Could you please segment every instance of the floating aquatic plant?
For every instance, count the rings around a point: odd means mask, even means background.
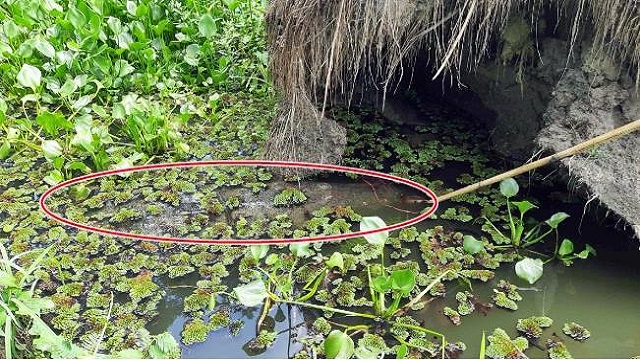
[[[461,323],[461,314],[457,311],[449,307],[445,307],[443,310],[444,315],[448,317],[452,322],[454,325],[459,326]]]
[[[459,314],[463,316],[471,314],[475,310],[475,306],[473,301],[475,297],[470,292],[466,291],[462,292],[458,292],[455,297],[458,302],[458,306],[457,310]]]
[[[201,289],[196,289],[193,293],[184,299],[184,312],[190,312],[201,311],[209,305],[212,294],[205,290]]]
[[[301,190],[292,187],[288,187],[274,197],[273,204],[275,206],[283,206],[281,207],[289,206],[298,205],[303,203],[307,201],[307,197]]]
[[[516,329],[524,335],[529,339],[535,339],[539,338],[542,334],[543,328],[547,328],[552,325],[553,321],[551,318],[543,316],[533,316],[528,318],[522,319],[518,319]]]
[[[227,307],[223,307],[209,316],[208,327],[210,331],[214,331],[224,327],[230,326],[231,322],[230,316],[231,314],[230,309]]]
[[[207,341],[206,340],[208,336],[209,328],[203,320],[199,318],[196,318],[192,320],[185,323],[181,336],[182,342],[186,345]]]
[[[232,336],[238,336],[240,333],[244,325],[244,322],[241,320],[233,320],[229,325],[229,331]]]
[[[126,284],[124,288],[128,290],[131,298],[134,302],[138,302],[142,299],[150,296],[160,288],[154,281],[153,283],[152,274],[146,272],[139,275],[134,278],[129,278],[126,280]]]
[[[325,335],[328,335],[331,331],[331,326],[329,322],[323,317],[319,317],[313,322],[312,326],[313,330],[318,333]]]
[[[520,301],[524,298],[519,294],[517,290],[518,290],[517,286],[516,286],[505,280],[501,279],[498,283],[497,285],[497,289],[498,289],[505,293],[508,298],[514,301]]]
[[[562,341],[558,341],[550,339],[548,339],[546,344],[548,351],[548,355],[550,359],[571,359],[573,358],[566,346]]]
[[[130,221],[142,218],[142,215],[138,210],[125,208],[120,208],[110,219],[109,221],[113,223],[121,223],[126,221]]]
[[[505,359],[526,358],[524,351],[528,348],[529,344],[526,338],[518,337],[512,340],[504,330],[498,328],[493,331],[492,335],[487,336],[488,343],[485,353],[487,357],[497,359]]]
[[[464,277],[471,279],[480,280],[478,281],[486,282],[494,278],[496,273],[490,270],[474,270],[464,269],[459,271],[459,274]]]
[[[274,343],[277,337],[277,333],[272,331],[262,330],[257,337],[249,341],[245,346],[250,354],[258,354],[265,351],[269,347]]]
[[[574,322],[564,323],[562,330],[564,333],[574,339],[574,340],[583,341],[587,340],[591,335],[590,331],[583,326]]]
[[[381,336],[375,334],[365,333],[361,339],[359,339],[357,343],[358,345],[355,349],[354,353],[358,358],[363,359],[374,359],[383,358],[385,354],[389,353],[390,350],[385,341]]]
[[[493,289],[494,294],[492,297],[493,300],[496,305],[503,308],[509,309],[514,311],[518,309],[518,305],[503,292],[495,289]]]

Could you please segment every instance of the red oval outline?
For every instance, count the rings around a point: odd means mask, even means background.
[[[219,160],[180,162],[144,165],[99,172],[85,175],[65,181],[50,188],[40,197],[39,202],[40,209],[49,217],[59,222],[76,228],[110,236],[140,240],[194,244],[237,245],[268,245],[337,240],[341,240],[388,231],[392,231],[413,225],[426,219],[436,211],[439,203],[436,194],[427,187],[414,181],[393,175],[375,171],[336,165],[310,163],[304,162],[295,162],[246,159],[248,160]],[[423,193],[432,199],[433,205],[429,210],[411,219],[378,229],[342,234],[313,237],[305,237],[293,239],[217,239],[179,238],[129,233],[95,227],[72,221],[53,213],[46,205],[46,200],[58,190],[84,181],[108,176],[123,173],[174,168],[188,168],[197,166],[264,166],[285,168],[290,167],[297,167],[318,170],[329,170],[364,175],[388,180],[406,185]]]

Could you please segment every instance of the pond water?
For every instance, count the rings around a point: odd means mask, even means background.
[[[456,326],[442,313],[445,306],[456,307],[455,293],[466,290],[463,286],[448,285],[446,297],[429,302],[425,308],[417,313],[416,318],[424,321],[426,327],[445,334],[449,342],[462,341],[468,346],[461,356],[467,358],[478,358],[482,331],[490,335],[495,328],[502,328],[513,338],[518,335],[515,327],[517,319],[533,316],[547,316],[553,318],[554,324],[544,331],[538,348],[533,344],[526,353],[531,357],[547,357],[544,340],[551,338],[563,341],[573,356],[580,358],[630,357],[640,355],[640,262],[636,261],[640,255],[636,242],[623,233],[596,223],[588,217],[582,218],[582,207],[577,204],[562,203],[550,198],[548,191],[544,190],[536,194],[549,209],[568,211],[572,216],[562,227],[562,236],[571,238],[580,250],[586,242],[598,249],[598,256],[584,260],[577,260],[570,268],[556,262],[546,265],[543,277],[532,286],[515,276],[512,264],[503,264],[496,272],[495,278],[487,283],[473,282],[473,291],[480,302],[491,302],[492,290],[500,279],[505,279],[518,286],[524,299],[517,304],[519,308],[516,312],[495,307],[484,314],[478,311],[463,317],[461,326]],[[261,309],[257,308],[235,312],[231,319],[244,321],[245,325],[237,336],[232,336],[226,328],[211,332],[205,342],[183,347],[183,356],[189,358],[205,358],[212,357],[241,358],[249,356],[260,358],[291,358],[301,347],[298,340],[307,333],[304,321],[311,322],[317,314],[293,307],[289,309],[274,307],[269,314],[275,319],[275,330],[281,333],[275,343],[261,354],[248,354],[242,346],[256,336],[255,323]],[[370,185],[341,179],[331,185],[332,198],[348,199],[354,209],[364,215],[378,214],[388,222],[399,221],[411,217],[424,206],[399,199],[406,198],[406,188],[377,184],[375,194]],[[178,339],[186,319],[182,313],[182,300],[191,293],[191,289],[180,286],[196,283],[196,276],[177,282],[166,279],[165,284],[167,295],[159,306],[161,316],[148,326],[153,333],[168,330]],[[570,320],[586,327],[592,334],[591,338],[583,342],[572,340],[562,332],[562,325]],[[464,231],[479,232],[478,226],[446,220],[428,220],[419,226],[425,228],[438,224]],[[437,213],[442,213],[448,204],[444,205]],[[544,218],[545,211],[540,210],[540,218]]]

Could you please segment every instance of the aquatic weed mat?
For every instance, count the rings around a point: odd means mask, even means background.
[[[233,239],[294,239],[324,235],[345,234],[351,232],[352,223],[361,219],[346,203],[357,204],[363,214],[373,215],[381,207],[379,202],[391,207],[399,192],[399,186],[389,182],[384,191],[376,192],[378,199],[374,198],[366,184],[329,172],[321,176],[303,181],[284,181],[264,168],[245,167],[236,165],[217,167],[203,165],[189,162],[189,168],[145,170],[138,172],[113,175],[72,185],[53,194],[48,209],[74,223],[104,230],[112,230],[155,237],[191,239],[229,239],[229,246],[234,244]],[[331,219],[328,215],[334,215],[341,219]],[[403,193],[411,193],[411,189],[405,189]]]
[[[516,260],[514,251],[494,251],[490,234],[470,222],[481,213],[493,219],[505,219],[504,207],[498,191],[489,189],[460,200],[423,227],[404,229],[389,236],[384,250],[360,238],[333,244],[262,248],[258,247],[183,245],[117,239],[65,228],[38,213],[36,199],[48,187],[43,181],[51,167],[27,149],[0,168],[3,190],[1,220],[4,242],[12,254],[56,243],[55,255],[45,261],[36,290],[41,296],[50,296],[57,306],[42,315],[55,331],[76,342],[90,341],[106,329],[102,349],[112,352],[131,347],[145,338],[144,329],[160,320],[167,305],[175,303],[176,288],[185,289],[177,303],[182,307],[182,326],[172,333],[181,339],[184,351],[211,338],[220,342],[219,332],[235,335],[252,328],[265,313],[260,331],[253,333],[248,354],[266,353],[289,334],[279,334],[277,307],[243,307],[230,295],[236,286],[250,285],[266,272],[279,279],[290,279],[290,283],[281,284],[294,298],[303,297],[320,274],[327,273],[307,302],[342,309],[368,311],[372,305],[367,268],[375,278],[384,271],[415,273],[415,285],[403,299],[415,296],[444,272],[451,271],[427,293],[429,298],[454,297],[461,320],[473,308],[488,312],[492,305],[511,309],[516,298],[509,284],[499,285],[495,297],[458,291],[458,282],[496,282],[494,270],[504,263]],[[425,207],[409,194],[387,189],[390,185],[345,178],[337,187],[356,183],[360,187],[344,191],[338,205],[311,200],[312,192],[302,192],[307,200],[294,191],[282,195],[287,188],[298,189],[298,182],[283,183],[268,193],[268,186],[273,180],[269,172],[258,169],[231,170],[181,171],[171,170],[102,179],[81,188],[73,188],[54,202],[57,210],[79,220],[96,221],[104,225],[142,230],[149,219],[155,232],[171,234],[224,236],[227,232],[254,238],[298,231],[329,233],[354,230],[364,211],[378,203],[377,215],[390,218],[409,216],[386,205],[417,213]],[[409,131],[386,123],[374,112],[336,112],[349,126],[350,139],[348,165],[387,171],[419,181],[442,191],[486,176],[494,171],[478,140],[483,134],[465,129],[462,121],[434,122]],[[452,338],[445,344],[423,332],[407,330],[406,326],[423,324],[414,312],[428,305],[428,301],[416,303],[396,320],[403,326],[365,322],[369,332],[356,338],[358,351],[375,349],[389,355],[403,350],[400,344],[409,343],[411,356],[440,357],[443,349],[452,358],[466,347]],[[183,160],[241,156],[255,153],[262,131],[259,124],[227,122],[217,124],[212,137],[211,127],[196,126],[189,135],[190,157]],[[306,329],[308,335],[298,339],[295,348],[301,357],[324,353],[323,342],[331,329],[339,329],[344,319],[330,312],[303,308],[304,324],[293,324]],[[261,210],[259,219],[241,205],[257,195],[264,205],[277,210],[273,216]],[[464,249],[465,235],[474,234],[484,249],[472,254]],[[299,225],[289,216],[277,218],[298,207],[307,208]],[[370,204],[354,204],[358,192],[365,193]],[[377,263],[383,256],[387,263],[385,270]],[[113,308],[109,315],[111,294],[115,294]],[[457,313],[442,309],[454,320]],[[275,203],[284,203],[292,207],[278,208]],[[24,257],[25,264],[38,253]],[[302,180],[301,189],[310,184]]]

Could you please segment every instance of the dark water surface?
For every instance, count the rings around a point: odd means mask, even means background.
[[[567,211],[573,216],[561,226],[561,236],[573,239],[577,249],[583,249],[583,243],[591,243],[598,251],[598,256],[584,261],[578,260],[569,268],[556,261],[546,265],[543,277],[532,286],[515,276],[512,264],[505,264],[496,271],[496,278],[485,284],[473,282],[473,292],[481,302],[491,302],[492,290],[500,279],[506,279],[521,288],[520,293],[524,299],[518,303],[519,308],[516,312],[495,307],[485,315],[476,310],[472,315],[462,317],[462,324],[456,328],[441,312],[445,306],[456,307],[455,293],[464,288],[450,283],[446,298],[433,300],[415,316],[425,321],[425,327],[444,333],[449,341],[464,341],[468,348],[461,356],[471,358],[478,358],[482,331],[490,335],[495,328],[503,328],[512,338],[518,335],[515,327],[517,319],[532,316],[550,316],[555,323],[544,331],[539,345],[543,348],[547,338],[561,339],[575,358],[627,358],[640,355],[640,253],[636,242],[623,233],[596,223],[589,217],[581,218],[583,208],[577,204],[560,203],[552,199],[539,198],[549,209]],[[409,189],[392,185],[376,186],[376,195],[368,184],[359,183],[343,184],[331,186],[331,195],[334,199],[342,197],[363,215],[379,215],[389,223],[403,220],[415,216],[413,213],[426,206],[419,204],[409,204],[400,200]],[[255,336],[255,322],[260,309],[256,308],[240,313],[233,313],[232,320],[241,319],[246,323],[238,336],[233,337],[226,328],[211,332],[206,342],[183,347],[183,358],[241,358],[250,356],[243,350],[243,345]],[[303,313],[294,307],[290,313],[284,308],[275,329],[281,333],[274,344],[263,353],[255,356],[262,358],[285,358],[293,356],[302,346],[295,340],[306,333]],[[177,339],[187,318],[182,314],[182,300],[192,292],[187,288],[171,288],[172,284],[167,283],[167,295],[159,307],[161,317],[149,326],[151,332],[169,330]],[[562,333],[563,323],[571,321],[584,325],[591,333],[591,338],[583,342],[574,341]],[[478,232],[477,225],[441,220],[430,220],[420,225],[426,228],[437,223],[462,231]],[[546,351],[532,345],[526,353],[530,357],[547,358]],[[273,316],[279,310],[275,306],[269,315]],[[547,218],[542,210],[536,217]],[[289,327],[294,327],[293,335],[289,334]],[[197,278],[185,281],[195,283]],[[443,213],[445,205],[437,212]],[[387,205],[403,210],[395,210]]]

